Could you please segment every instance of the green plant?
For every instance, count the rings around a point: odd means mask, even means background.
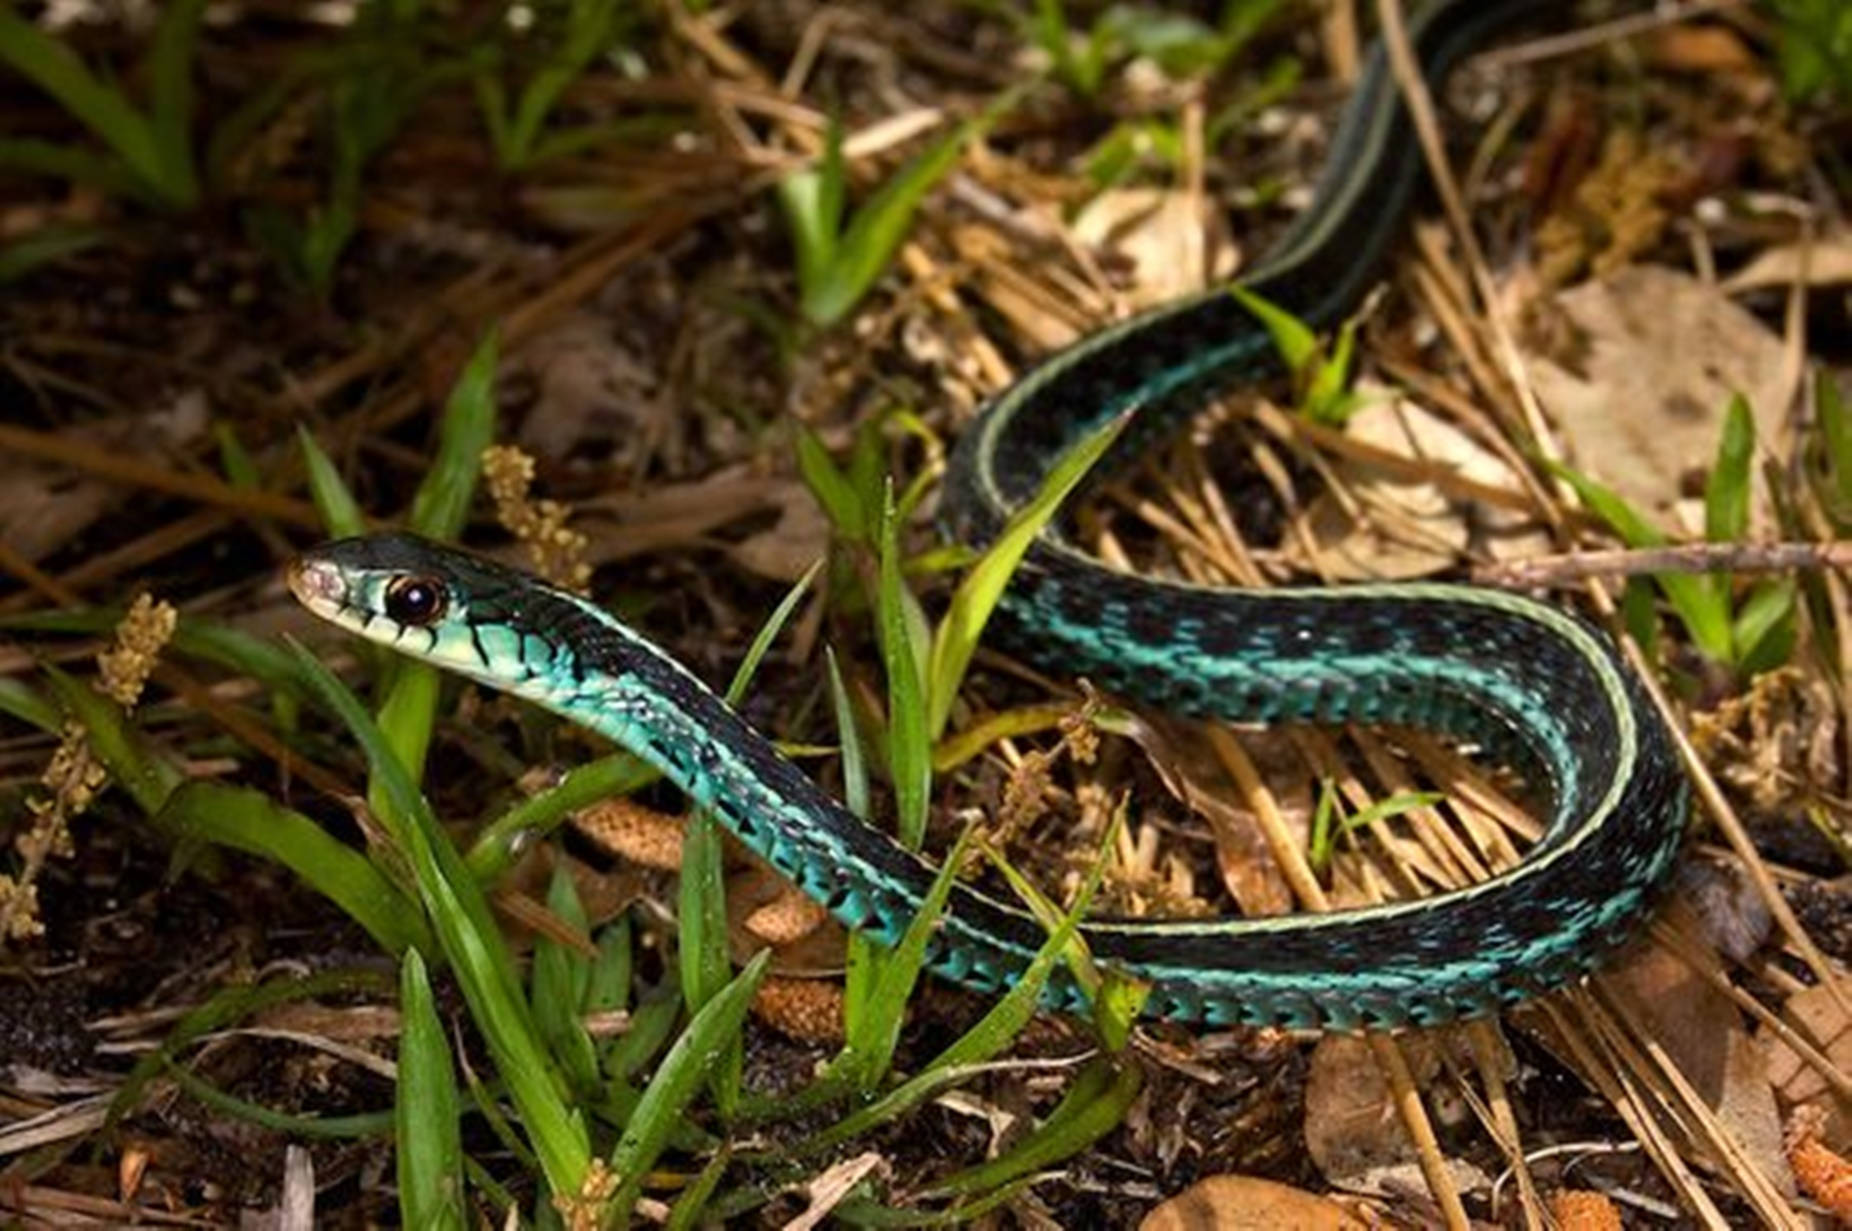
[[[1852,9],[1838,0],[1773,0],[1770,5],[1777,20],[1777,54],[1784,91],[1795,100],[1852,101]]]
[[[0,7],[0,60],[40,87],[104,143],[107,154],[29,138],[0,138],[0,167],[76,181],[172,210],[190,209],[200,199],[189,131],[193,117],[192,62],[206,0],[176,0],[164,8],[147,57],[148,111],[141,111],[121,88],[92,73],[69,47],[8,7]]]
[[[1031,10],[1010,3],[988,3],[981,6],[1011,22],[1046,55],[1055,78],[1081,98],[1094,99],[1101,93],[1110,71],[1120,62],[1137,56],[1151,60],[1170,77],[1181,78],[1213,73],[1240,52],[1282,6],[1284,0],[1226,0],[1215,24],[1173,10],[1118,4],[1106,6],[1084,31],[1072,23],[1064,0],[1035,0]]]
[[[831,121],[822,162],[784,176],[777,189],[794,245],[802,315],[813,327],[828,328],[846,317],[880,276],[903,240],[924,195],[952,168],[966,143],[984,131],[1015,97],[1009,94],[982,115],[962,124],[904,166],[847,219],[848,175],[840,123]]]
[[[1230,293],[1263,324],[1294,381],[1297,412],[1318,423],[1339,428],[1367,402],[1351,388],[1356,319],[1345,320],[1329,350],[1303,321],[1242,286],[1230,286]]]
[[[540,63],[517,89],[512,99],[505,79],[506,40],[487,46],[477,56],[471,80],[498,162],[505,170],[517,171],[546,158],[580,146],[601,132],[596,128],[549,134],[543,128],[567,88],[620,37],[619,19],[625,8],[616,0],[570,0],[563,8],[542,6],[537,9],[537,28],[525,32],[527,40],[544,46]]]
[[[1739,599],[1735,581],[1726,573],[1694,574],[1666,572],[1652,579],[1697,649],[1712,662],[1748,676],[1788,661],[1795,643],[1795,583],[1789,578],[1767,578],[1749,586]],[[1705,537],[1712,543],[1740,542],[1748,528],[1755,423],[1746,400],[1738,394],[1727,408],[1717,454],[1705,488]],[[1581,498],[1630,548],[1658,548],[1671,541],[1614,491],[1568,467],[1552,463],[1551,470],[1570,484]],[[1647,586],[1637,579],[1629,584],[1625,607],[1629,629],[1644,646],[1655,641],[1656,620]]]

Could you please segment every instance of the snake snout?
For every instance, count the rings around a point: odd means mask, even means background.
[[[287,586],[297,599],[312,610],[324,612],[339,608],[345,601],[346,583],[340,569],[330,562],[310,557],[298,557],[287,566],[285,577]]]

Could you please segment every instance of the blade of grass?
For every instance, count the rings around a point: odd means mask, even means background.
[[[385,875],[361,854],[334,838],[309,818],[277,804],[262,792],[202,780],[184,783],[167,798],[158,820],[184,834],[277,861],[334,903],[367,931],[382,948],[394,954],[432,942],[417,910]]]
[[[921,666],[907,605],[912,597],[902,576],[897,523],[890,486],[881,529],[877,604],[881,628],[881,646],[888,683],[889,763],[896,799],[898,837],[909,850],[918,850],[924,838],[931,786],[930,740],[926,699],[922,692]]]
[[[0,58],[59,102],[70,114],[104,141],[155,194],[165,197],[166,181],[161,146],[150,125],[123,94],[96,78],[65,44],[7,8],[0,8]],[[184,207],[191,203],[183,200],[167,202]]]
[[[330,536],[347,537],[364,533],[367,527],[366,519],[335,465],[305,426],[298,424],[297,437],[304,461],[312,500]]]
[[[163,9],[150,52],[150,128],[161,166],[163,193],[174,205],[187,209],[197,202],[199,194],[191,142],[193,112],[192,67],[206,0],[171,0]]]
[[[1025,553],[1070,493],[1124,430],[1130,416],[1119,415],[1062,454],[1033,498],[1016,513],[962,580],[932,642],[927,681],[927,732],[935,740],[944,732],[956,694],[985,626]]]
[[[619,1186],[609,1206],[607,1222],[627,1218],[640,1194],[644,1177],[663,1149],[688,1104],[706,1076],[708,1068],[725,1047],[737,1043],[747,1009],[769,965],[770,951],[762,951],[694,1016],[652,1078],[610,1158],[611,1171],[619,1178]]]
[[[942,913],[976,829],[968,825],[945,859],[919,909],[896,944],[877,964],[874,987],[867,999],[867,1011],[857,1020],[847,1022],[849,1036],[844,1049],[830,1067],[866,1091],[874,1089],[889,1071],[906,1009],[924,965],[927,946],[939,927]]]
[[[1136,1062],[1100,1056],[1083,1069],[1055,1109],[1041,1125],[1000,1157],[956,1174],[935,1185],[927,1195],[941,1197],[981,1193],[1079,1153],[1119,1125],[1142,1086],[1143,1074]]]
[[[206,1035],[276,1005],[328,995],[349,995],[365,992],[381,995],[390,993],[390,982],[376,970],[335,971],[275,979],[263,984],[231,986],[211,995],[204,1003],[181,1018],[156,1049],[139,1059],[113,1096],[104,1125],[113,1130],[123,1117],[136,1111],[150,1082],[170,1069],[182,1052]]]
[[[372,779],[391,808],[378,815],[410,861],[425,910],[499,1072],[507,1084],[554,1193],[569,1196],[578,1192],[591,1156],[583,1120],[560,1099],[560,1079],[549,1064],[523,1000],[513,964],[478,885],[436,821],[392,747],[354,695],[305,648],[293,640],[288,643],[320,700],[348,727],[365,751]]]
[[[1655,580],[1701,651],[1718,663],[1732,662],[1733,645],[1727,601],[1722,600],[1707,577],[1665,573],[1655,575]],[[1669,539],[1637,513],[1625,500],[1606,486],[1562,464],[1551,461],[1546,463],[1551,471],[1574,487],[1579,497],[1631,547],[1663,546]]]
[[[113,779],[127,791],[146,815],[154,817],[185,778],[179,769],[158,752],[115,704],[87,684],[48,663],[41,665],[60,706],[84,728],[92,751],[109,770]]]
[[[590,981],[591,963],[581,951],[545,933],[536,938],[530,978],[530,1008],[541,1038],[560,1065],[573,1091],[594,1090],[598,1079],[597,1055],[580,1015]],[[586,918],[565,863],[556,863],[548,894],[548,908],[560,922],[582,936],[587,930]]]
[[[680,930],[678,952],[684,1000],[691,1016],[695,1015],[730,983],[731,963],[728,942],[721,831],[718,822],[704,810],[693,812],[685,823],[678,903]],[[737,1039],[718,1048],[710,1067],[709,1080],[716,1104],[724,1118],[731,1118],[737,1106],[743,1056]]]
[[[445,1229],[465,1227],[460,1117],[451,1055],[435,1005],[422,957],[414,948],[406,953],[401,970],[400,997],[402,1028],[398,1060],[398,1085],[395,1112],[398,1194],[405,1225]]]

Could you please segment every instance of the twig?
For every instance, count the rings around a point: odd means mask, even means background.
[[[1787,542],[1779,543],[1695,543],[1658,547],[1584,551],[1485,564],[1475,568],[1472,577],[1477,584],[1513,588],[1530,588],[1567,585],[1591,578],[1666,573],[1767,573],[1801,569],[1816,570],[1852,570],[1852,542]]]

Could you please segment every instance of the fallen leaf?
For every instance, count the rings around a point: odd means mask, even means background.
[[[1759,1036],[1771,1081],[1784,1107],[1816,1102],[1828,1111],[1818,1136],[1831,1148],[1842,1152],[1852,1147],[1852,1107],[1835,1096],[1829,1083],[1773,1033],[1765,1030]],[[1852,1025],[1842,1013],[1829,987],[1813,986],[1794,993],[1783,1005],[1782,1018],[1810,1041],[1842,1072],[1852,1070]]]
[[[1308,1153],[1325,1178],[1339,1188],[1370,1195],[1395,1196],[1428,1191],[1413,1142],[1403,1124],[1368,1039],[1343,1035],[1327,1035],[1313,1048],[1307,1081],[1305,1136]],[[1410,1035],[1395,1040],[1403,1050],[1418,1089],[1432,1084],[1441,1067],[1438,1037]],[[1491,1178],[1467,1161],[1450,1157],[1443,1160],[1460,1191],[1486,1191]]]
[[[1574,465],[1607,484],[1649,515],[1672,509],[1693,478],[1707,473],[1714,459],[1723,416],[1731,397],[1739,391],[1748,398],[1761,440],[1773,439],[1784,415],[1783,344],[1758,319],[1729,300],[1719,288],[1670,269],[1632,265],[1604,279],[1584,283],[1559,294],[1551,303],[1577,337],[1574,344],[1547,355],[1528,348],[1529,371],[1539,396],[1563,431]]]
[[[656,361],[638,356],[615,335],[610,320],[586,313],[570,313],[523,345],[516,357],[535,383],[536,399],[521,424],[516,440],[528,453],[547,462],[561,462],[587,439],[621,442],[615,450],[602,450],[633,464],[648,459],[673,438],[678,418],[674,405],[660,395]]]
[[[119,484],[96,480],[28,458],[0,459],[0,542],[25,561],[38,562],[77,539],[94,523],[122,509],[125,493]],[[158,468],[164,458],[180,458],[191,451],[206,431],[210,409],[206,393],[195,388],[176,396],[165,408],[94,420],[57,435],[100,453],[135,458]]]
[[[1785,287],[1798,283],[1813,287],[1852,283],[1852,232],[1840,231],[1805,242],[1769,248],[1722,282],[1722,290],[1731,294],[1770,287]]]
[[[1400,580],[1426,576],[1458,563],[1474,529],[1508,530],[1496,540],[1498,558],[1526,557],[1549,550],[1548,534],[1527,527],[1530,519],[1517,511],[1481,506],[1474,510],[1472,528],[1463,509],[1432,483],[1387,476],[1381,467],[1341,456],[1332,464],[1348,495],[1363,504],[1369,514],[1359,520],[1332,491],[1322,492],[1310,506],[1309,524],[1322,569],[1335,580]],[[1385,388],[1359,387],[1366,403],[1347,421],[1346,436],[1367,445],[1432,463],[1435,468],[1490,487],[1521,490],[1517,477],[1505,462],[1449,421]],[[1293,555],[1298,540],[1287,539],[1287,555]]]
[[[1178,190],[1151,188],[1120,188],[1104,191],[1092,198],[1073,221],[1074,236],[1082,243],[1117,254],[1130,262],[1132,277],[1125,297],[1136,307],[1150,307],[1201,291],[1208,280],[1229,278],[1234,273],[1235,251],[1227,236],[1220,211],[1210,211],[1207,227],[1198,195]]]
[[[1368,1231],[1371,1224],[1357,1218],[1338,1202],[1272,1181],[1240,1175],[1209,1176],[1151,1210],[1140,1223],[1139,1231]]]
[[[1610,975],[1611,985],[1626,991],[1635,1029],[1660,1047],[1757,1168],[1792,1192],[1792,1181],[1782,1147],[1782,1131],[1765,1056],[1750,1037],[1732,1000],[1693,973],[1681,959],[1655,946],[1636,946]]]

